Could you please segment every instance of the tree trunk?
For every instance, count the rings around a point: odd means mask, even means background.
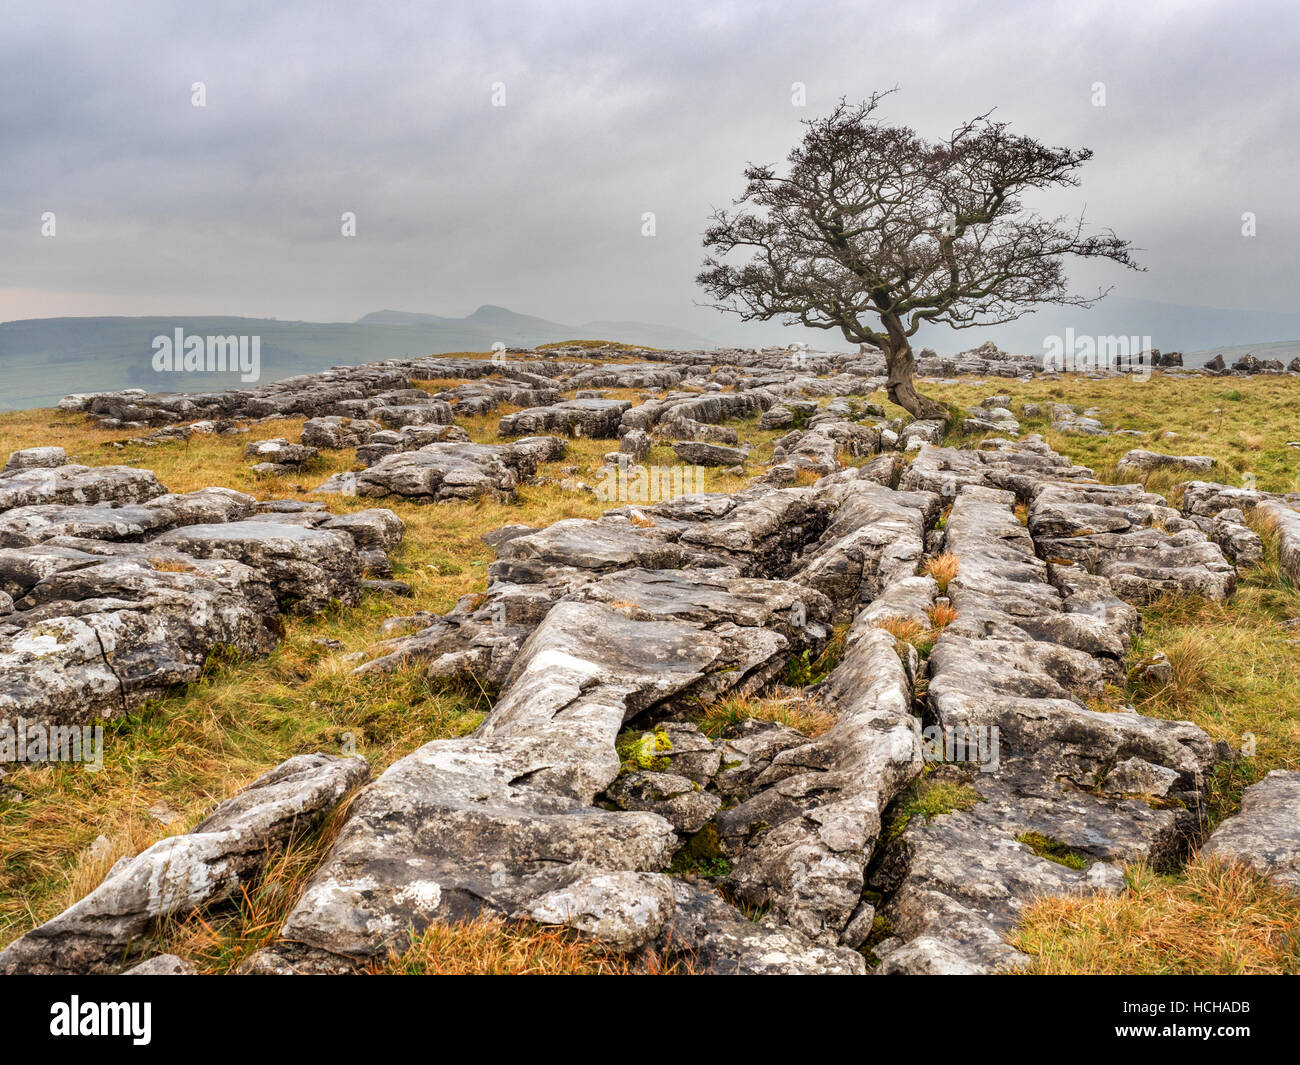
[[[917,419],[940,419],[946,424],[949,419],[947,408],[916,391],[913,382],[915,363],[910,344],[904,335],[894,336],[894,329],[887,324],[893,342],[885,350],[888,373],[888,378],[885,387],[890,400],[910,413]]]

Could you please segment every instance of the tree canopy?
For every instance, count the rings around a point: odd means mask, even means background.
[[[1042,217],[1022,204],[1023,192],[1078,184],[1077,171],[1093,154],[1088,148],[1048,147],[983,114],[963,124],[943,140],[927,141],[909,127],[886,125],[875,116],[884,93],[856,106],[842,101],[829,116],[805,122],[805,136],[790,154],[784,175],[771,166],[750,164],[745,170],[746,188],[731,210],[716,210],[703,241],[709,254],[697,279],[718,307],[749,320],[781,319],[787,323],[838,331],[849,341],[878,347],[887,355],[889,397],[917,417],[942,416],[940,405],[914,391],[911,339],[925,322],[961,328],[1010,322],[1042,304],[1090,306],[1106,293],[1080,297],[1069,292],[1064,264],[1067,257],[1104,258],[1136,270],[1129,244],[1109,230],[1088,234],[1082,218]]]

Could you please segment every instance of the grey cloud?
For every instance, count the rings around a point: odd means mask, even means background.
[[[44,4],[9,13],[0,49],[0,287],[111,294],[121,313],[208,312],[345,321],[382,306],[460,315],[487,301],[560,320],[639,317],[716,333],[727,323],[692,303],[706,214],[738,192],[746,160],[780,161],[798,136],[801,117],[897,83],[887,114],[934,136],[987,107],[1036,137],[1095,148],[1082,189],[1058,195],[1049,206],[1110,225],[1145,248],[1146,275],[1080,270],[1080,287],[1117,282],[1119,294],[1171,302],[1292,309],[1300,222],[1292,197],[1300,122],[1300,73],[1294,63],[1300,17],[1290,4],[989,3],[591,4]],[[39,214],[59,212],[57,241],[38,237]],[[1261,236],[1242,240],[1239,215],[1256,211]],[[356,211],[360,236],[341,239],[339,214]],[[206,81],[209,107],[189,107],[190,83]],[[808,83],[808,110],[790,106],[791,82]],[[640,237],[641,212],[656,212],[658,236]],[[490,86],[504,81],[509,106],[490,107]],[[1090,106],[1092,82],[1107,83],[1107,107]]]

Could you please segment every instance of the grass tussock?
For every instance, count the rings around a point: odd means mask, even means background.
[[[1030,906],[1012,943],[1033,958],[1029,973],[1049,974],[1300,974],[1300,900],[1243,866],[1197,858],[1177,877],[1158,875],[1145,865],[1130,866],[1125,873],[1129,889],[1121,894],[1041,899]]]
[[[794,729],[810,737],[822,735],[834,725],[836,718],[814,697],[797,697],[765,698],[754,695],[733,695],[720,698],[703,707],[697,725],[703,733],[716,741],[728,726],[745,719],[771,721]]]
[[[1218,678],[1220,645],[1217,639],[1210,639],[1205,632],[1182,631],[1159,648],[1166,656],[1173,672],[1172,680],[1156,683],[1135,678],[1133,682],[1138,692],[1147,693],[1141,701],[1143,706],[1161,711],[1160,716],[1167,717],[1192,711],[1205,698],[1231,696],[1232,689]]]
[[[958,570],[958,560],[956,555],[950,552],[945,552],[928,560],[922,572],[932,577],[938,585],[940,594],[946,594],[950,581],[956,577]]]
[[[1300,616],[1300,594],[1281,573],[1278,562],[1276,537],[1264,523],[1256,523],[1265,547],[1262,565],[1243,574],[1232,599],[1222,603],[1191,597],[1165,597],[1143,608],[1143,634],[1135,641],[1130,661],[1137,663],[1157,652],[1165,652],[1174,671],[1171,683],[1152,685],[1131,679],[1126,696],[1145,715],[1195,722],[1216,741],[1225,741],[1237,756],[1232,764],[1221,768],[1210,782],[1209,829],[1236,810],[1242,790],[1272,769],[1300,769],[1300,715],[1292,711],[1295,672],[1300,665],[1300,648],[1293,643],[1299,633],[1284,623]]]
[[[938,603],[928,608],[926,612],[931,621],[932,627],[936,632],[940,632],[949,624],[957,618],[958,612],[949,604]]]
[[[885,817],[881,838],[882,844],[887,844],[899,838],[913,818],[920,817],[926,820],[956,811],[965,812],[971,810],[977,803],[985,801],[983,796],[969,784],[960,772],[953,772],[953,767],[930,765],[926,766],[892,804]]]
[[[909,645],[917,650],[922,657],[928,657],[937,639],[938,631],[932,626],[928,627],[913,618],[887,617],[878,622],[876,627],[881,628],[894,637],[896,649],[900,657],[906,659]]]

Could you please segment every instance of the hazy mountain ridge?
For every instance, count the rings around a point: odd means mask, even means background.
[[[496,344],[528,347],[572,339],[603,339],[686,350],[728,346],[760,346],[805,341],[815,348],[843,351],[852,347],[833,332],[783,327],[777,322],[745,324],[732,317],[700,320],[708,335],[673,326],[634,321],[595,320],[571,326],[486,303],[464,318],[386,309],[369,313],[355,322],[325,323],[230,316],[75,317],[0,322],[0,410],[51,405],[67,393],[141,387],[150,391],[215,390],[239,386],[237,374],[159,375],[152,368],[153,338],[182,328],[187,335],[260,335],[262,380],[269,381],[339,365],[461,351],[488,351]],[[1006,325],[960,330],[933,328],[919,332],[914,345],[950,354],[973,348],[989,338],[1005,351],[1041,356],[1048,336],[1130,336],[1165,351],[1183,350],[1187,366],[1202,365],[1220,351],[1230,364],[1246,352],[1289,362],[1299,351],[1300,313],[1220,310],[1111,297],[1090,310],[1050,307]]]
[[[52,404],[68,393],[140,387],[151,391],[208,391],[240,386],[237,373],[181,374],[170,377],[153,371],[153,338],[182,329],[186,335],[244,335],[261,337],[261,381],[271,381],[336,365],[462,351],[490,351],[495,343],[527,347],[571,339],[610,339],[656,347],[707,348],[718,343],[679,329],[646,323],[609,323],[618,335],[595,333],[592,325],[565,325],[487,305],[461,319],[390,311],[375,312],[354,323],[321,323],[227,316],[108,317],[36,319],[0,323],[0,375],[3,379],[0,409],[22,409]]]

